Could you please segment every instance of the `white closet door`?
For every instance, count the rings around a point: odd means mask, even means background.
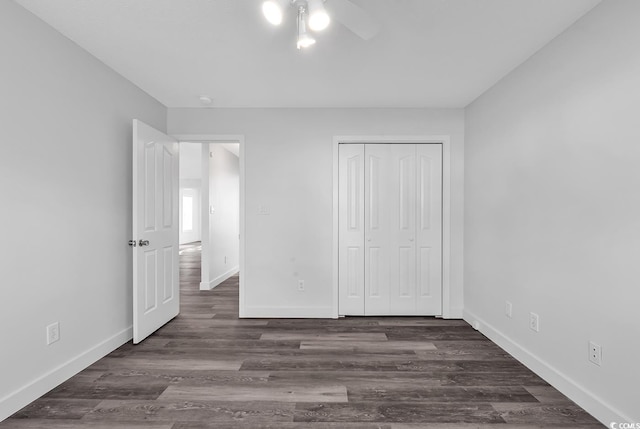
[[[341,144],[339,148],[339,315],[364,315],[364,203],[364,144]]]
[[[339,315],[442,315],[442,144],[344,144],[339,146]]]
[[[417,232],[416,236],[417,248],[417,306],[418,314],[442,315],[442,304],[441,300],[442,290],[442,144],[423,144],[417,146],[417,174],[418,178],[417,209]]]

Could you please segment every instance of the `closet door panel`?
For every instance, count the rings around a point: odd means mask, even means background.
[[[398,315],[416,315],[416,244],[415,240],[416,226],[416,144],[392,144],[389,159],[390,170],[388,180],[390,191],[387,200],[390,208],[389,239],[391,252],[389,260],[390,270],[389,297],[389,314]]]
[[[442,162],[442,144],[423,144],[417,146],[417,229],[416,233],[417,253],[417,309],[419,314],[442,315]]]
[[[389,161],[391,150],[390,145],[382,145],[373,144],[365,146],[365,262],[364,266],[365,278],[365,315],[389,315],[389,259],[391,255],[389,226],[390,222],[390,215],[389,196],[391,191],[388,179],[390,172],[390,165]]]
[[[339,145],[339,283],[339,307],[338,311],[340,315],[364,315],[364,259],[365,255],[364,242],[364,219],[365,215],[364,204],[364,144],[349,144],[347,145]]]

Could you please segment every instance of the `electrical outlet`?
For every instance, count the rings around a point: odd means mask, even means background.
[[[536,332],[539,332],[539,318],[538,314],[531,312],[530,314],[530,318],[529,325],[530,329]]]
[[[596,365],[600,366],[602,363],[602,347],[598,344],[591,341],[589,343],[589,361],[590,361]]]
[[[224,258],[224,264],[227,264],[228,258],[226,255]]]
[[[46,327],[47,341],[47,345],[50,345],[60,339],[60,335],[59,322],[56,322],[51,324]]]
[[[512,318],[512,303],[509,301],[505,301],[505,314],[508,318]]]
[[[298,290],[300,291],[304,291],[305,288],[305,284],[304,280],[298,280]]]

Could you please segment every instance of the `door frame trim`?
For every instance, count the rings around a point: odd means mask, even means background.
[[[339,258],[338,254],[339,248],[339,210],[338,206],[339,198],[339,144],[399,144],[403,143],[442,144],[442,276],[442,318],[452,318],[450,299],[451,251],[451,148],[449,135],[339,135],[333,137],[333,214],[332,255],[333,305],[332,318],[339,318]]]
[[[176,134],[171,135],[180,142],[209,143],[239,143],[239,227],[240,231],[239,252],[239,318],[245,317],[245,264],[246,235],[245,232],[245,156],[244,152],[245,148],[245,135],[199,134]]]

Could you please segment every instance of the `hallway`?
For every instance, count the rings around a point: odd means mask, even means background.
[[[138,346],[129,342],[0,424],[0,428],[186,429],[191,428],[442,428],[577,428],[602,427],[598,422],[463,321],[428,318],[349,318],[336,320],[298,319],[238,319],[238,277],[234,276],[213,290],[204,292],[199,290],[200,253],[197,246],[181,246],[181,314]]]

